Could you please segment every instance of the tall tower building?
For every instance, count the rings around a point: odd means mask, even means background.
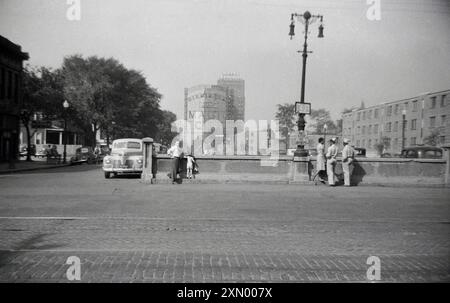
[[[223,87],[227,89],[228,95],[229,103],[227,107],[227,119],[234,120],[245,120],[245,81],[236,74],[223,74],[221,78],[217,81],[217,85]]]

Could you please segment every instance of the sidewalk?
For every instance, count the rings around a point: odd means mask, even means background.
[[[67,166],[70,164],[57,164],[54,162],[47,163],[46,159],[44,158],[32,158],[33,162],[28,162],[23,159],[25,158],[21,158],[21,160],[16,161],[14,164],[15,168],[11,169],[8,162],[0,163],[0,174],[6,174],[19,172],[26,171],[30,171],[44,169],[61,167],[65,166]]]

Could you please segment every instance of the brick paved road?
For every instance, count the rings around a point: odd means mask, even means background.
[[[204,184],[180,185],[144,185],[134,178],[103,179],[101,171],[93,166],[80,166],[32,173],[0,176],[0,281],[66,281],[67,261],[68,256],[78,256],[81,261],[81,282],[159,282],[298,281],[366,281],[367,257],[374,255],[381,259],[381,281],[407,282],[450,281],[450,224],[449,189],[361,187],[351,189],[289,185],[208,185]]]

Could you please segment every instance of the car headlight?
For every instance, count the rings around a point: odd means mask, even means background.
[[[109,159],[105,159],[105,163],[108,164],[112,163],[111,162],[111,160]]]
[[[138,159],[136,162],[139,164],[142,164],[143,160],[142,162],[142,159]]]

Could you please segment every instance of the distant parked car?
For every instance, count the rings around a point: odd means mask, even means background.
[[[392,157],[391,153],[386,153],[388,152],[381,154],[381,158],[391,158]]]
[[[366,150],[365,148],[353,147],[353,148],[355,152],[355,157],[366,157]]]
[[[104,157],[103,160],[103,169],[105,178],[110,178],[111,174],[115,176],[118,174],[142,174],[143,156],[143,145],[141,139],[132,139],[126,138],[124,139],[118,139],[113,141],[112,146],[111,154]]]
[[[92,147],[84,146],[86,147],[81,147],[77,148],[74,156],[70,158],[70,163],[73,164],[79,164],[86,163],[88,164],[95,163],[96,157],[93,151]]]
[[[417,146],[413,147],[410,147],[402,149],[401,158],[414,158],[433,159],[441,159],[443,156],[443,150],[440,148],[432,146]]]

